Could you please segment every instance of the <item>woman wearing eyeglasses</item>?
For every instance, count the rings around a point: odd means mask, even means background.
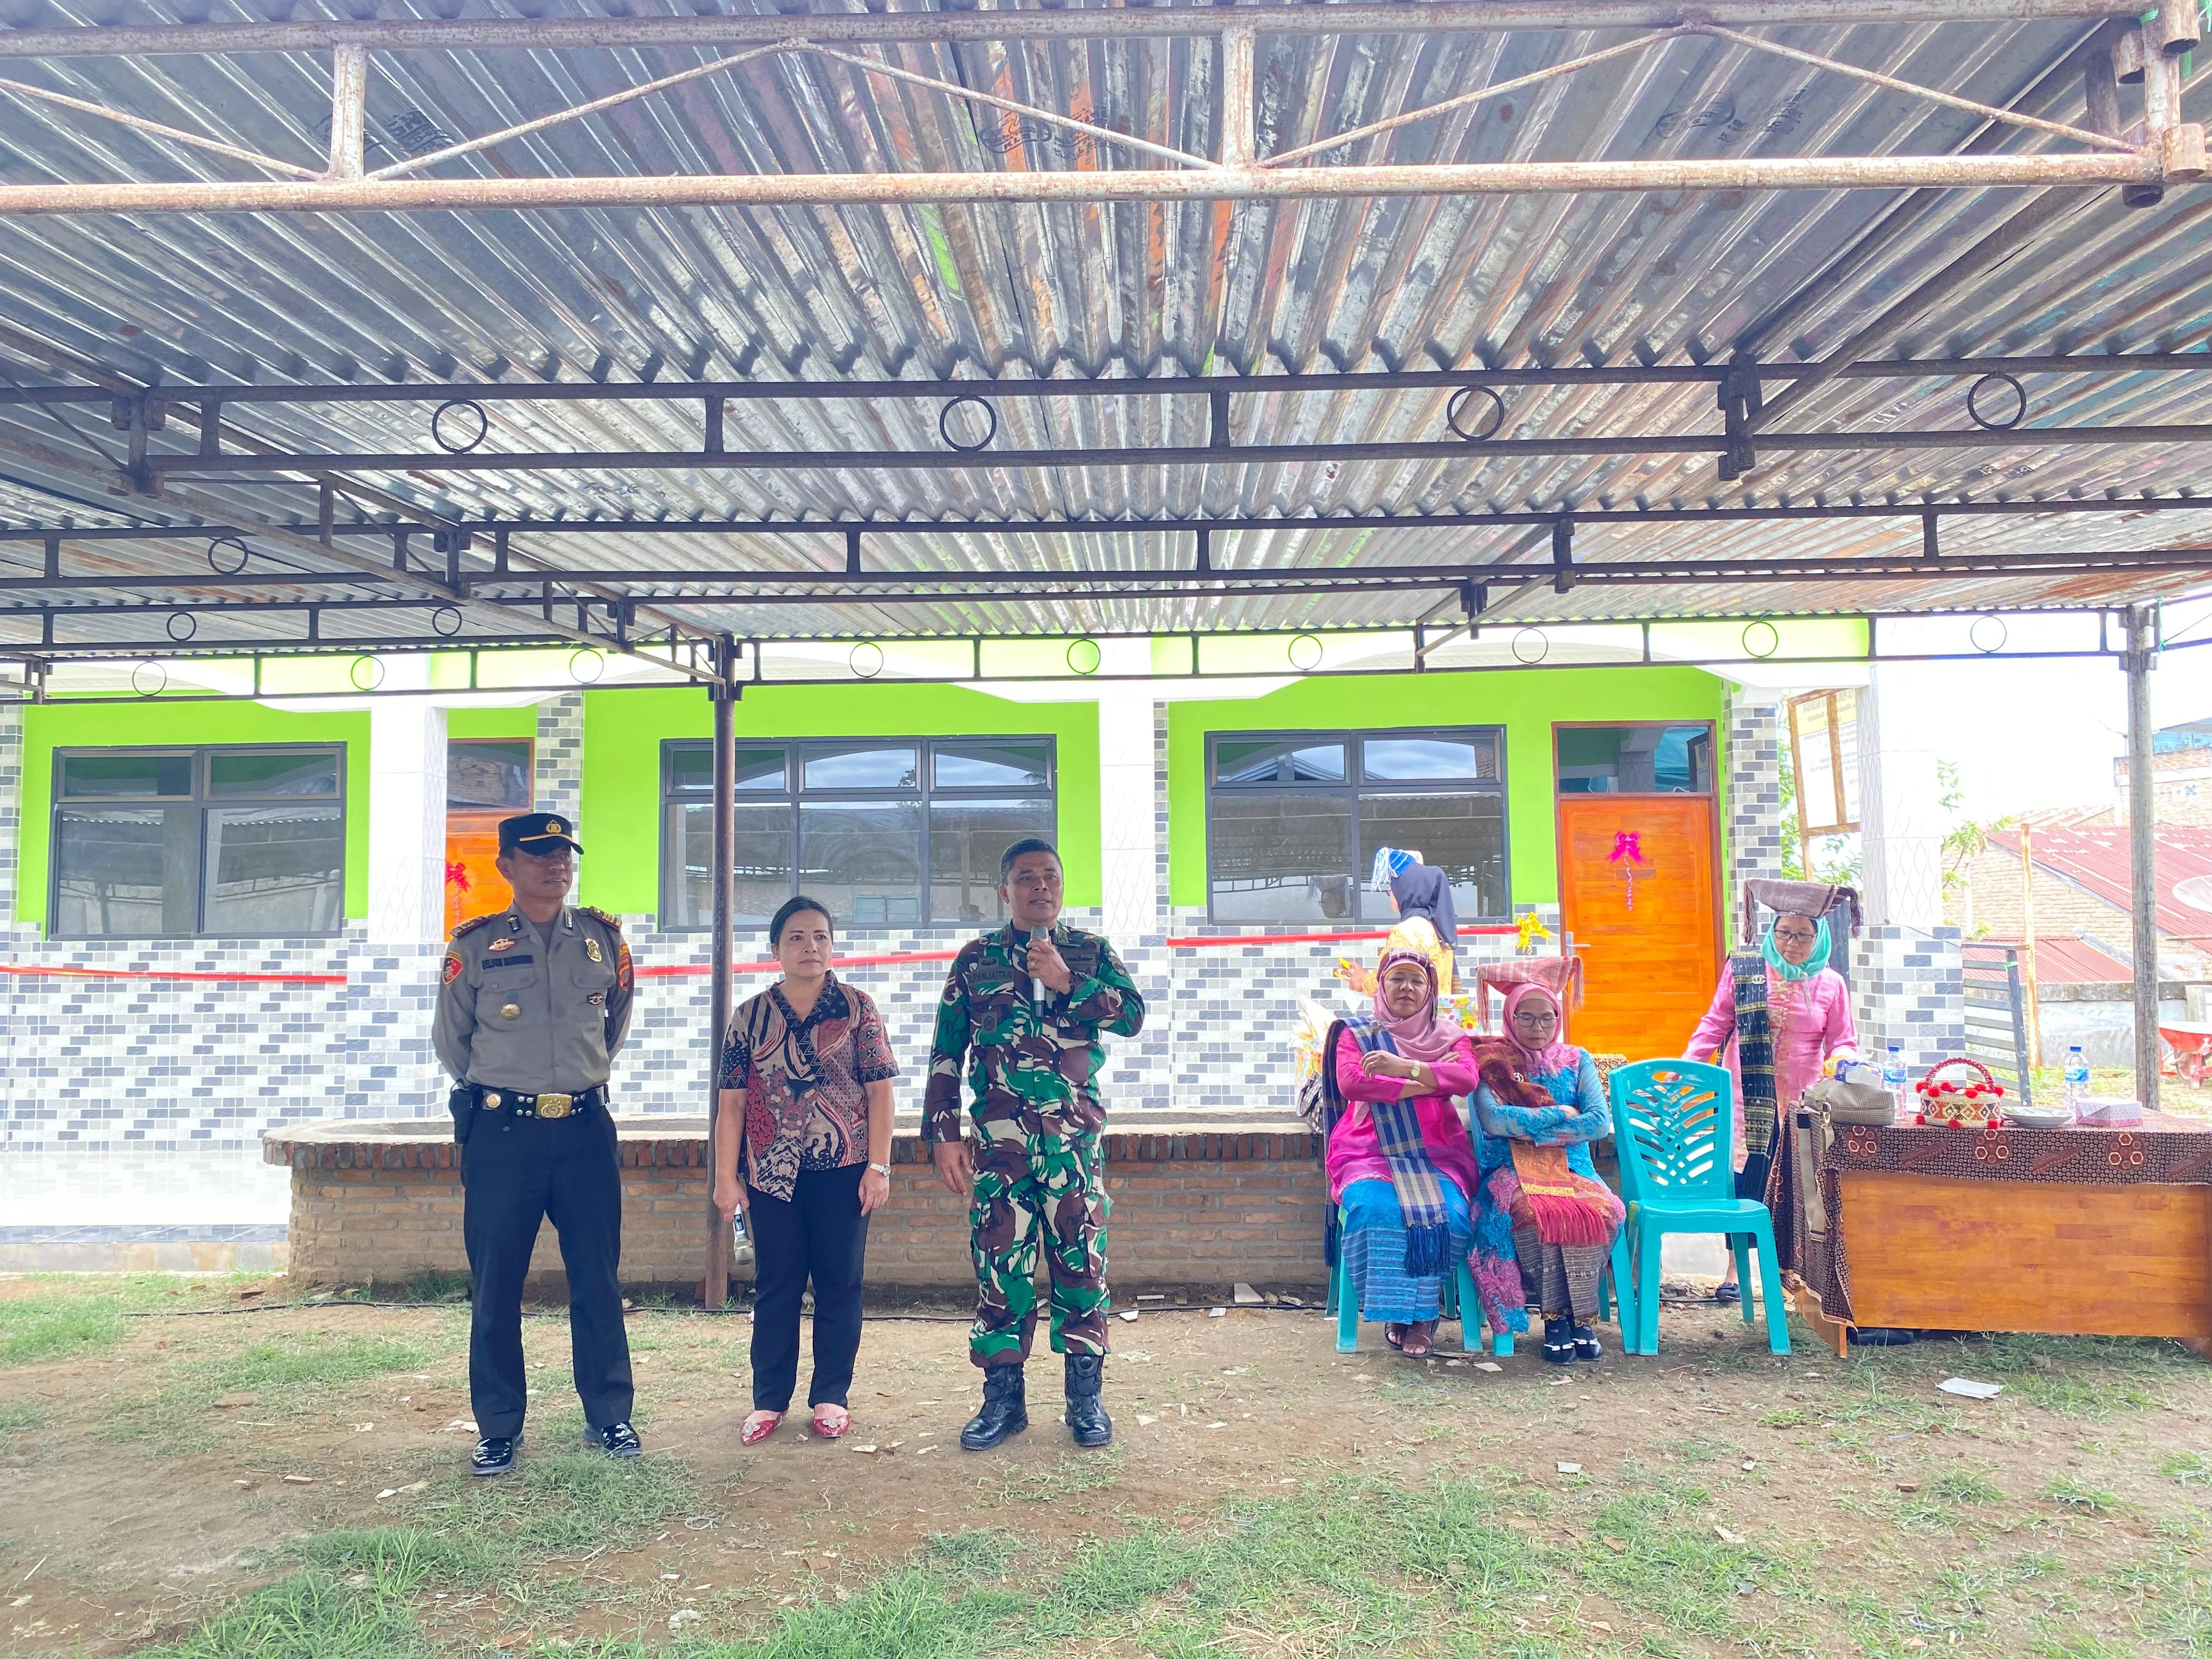
[[[1850,888],[1805,882],[1755,881],[1745,883],[1744,933],[1759,945],[1730,957],[1709,1008],[1688,1044],[1685,1058],[1725,1064],[1735,1076],[1736,1196],[1767,1202],[1767,1182],[1781,1105],[1794,1104],[1832,1060],[1856,1057],[1856,1036],[1848,984],[1828,963],[1832,948],[1828,915],[1842,910],[1858,931],[1858,896]],[[1732,1253],[1715,1297],[1724,1304],[1741,1297]],[[1762,908],[1772,915],[1761,931],[1758,919]]]

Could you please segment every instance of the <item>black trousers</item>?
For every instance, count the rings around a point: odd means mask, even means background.
[[[470,1359],[471,1402],[480,1435],[509,1438],[520,1432],[527,1408],[520,1300],[541,1221],[549,1216],[556,1230],[569,1291],[574,1380],[589,1425],[596,1430],[630,1418],[633,1382],[617,1272],[621,1237],[621,1196],[615,1126],[604,1107],[574,1118],[550,1121],[477,1111],[464,1152],[465,1242],[473,1282]]]
[[[749,1228],[755,1249],[755,1295],[750,1353],[754,1409],[779,1412],[788,1409],[796,1382],[801,1300],[811,1276],[815,1297],[812,1326],[813,1366],[807,1403],[847,1405],[861,1333],[863,1276],[868,1218],[860,1210],[859,1187],[865,1164],[827,1170],[800,1170],[790,1201],[779,1200],[748,1186]]]

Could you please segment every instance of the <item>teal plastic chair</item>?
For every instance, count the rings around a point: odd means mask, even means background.
[[[1462,1349],[1470,1352],[1480,1352],[1480,1339],[1471,1334],[1479,1331],[1482,1315],[1468,1264],[1463,1258],[1456,1263],[1454,1273],[1446,1277],[1443,1289],[1441,1315],[1443,1319],[1457,1318],[1462,1324]],[[1356,1352],[1359,1316],[1357,1297],[1351,1283],[1346,1255],[1340,1242],[1337,1263],[1333,1270],[1329,1290],[1330,1310],[1337,1316],[1336,1352],[1347,1354]],[[1513,1351],[1513,1338],[1510,1333],[1497,1333],[1492,1339],[1492,1352],[1499,1357],[1510,1357]]]
[[[1745,1322],[1756,1322],[1749,1251],[1755,1247],[1759,1256],[1759,1295],[1764,1301],[1771,1352],[1786,1355],[1790,1343],[1770,1213],[1764,1204],[1735,1196],[1732,1164],[1734,1105],[1732,1076],[1722,1067],[1688,1060],[1648,1060],[1616,1068],[1609,1079],[1614,1135],[1633,1246],[1636,1296],[1641,1335],[1635,1352],[1657,1353],[1662,1240],[1668,1234],[1723,1234],[1736,1258]]]

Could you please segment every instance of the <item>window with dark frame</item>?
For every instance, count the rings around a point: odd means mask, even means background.
[[[1711,794],[1714,790],[1714,734],[1710,723],[1641,723],[1607,725],[1559,724],[1554,727],[1556,781],[1559,794],[1620,793],[1673,793]]]
[[[343,745],[58,750],[55,757],[50,927],[53,938],[282,938],[335,935],[343,927],[345,830]]]
[[[738,925],[763,925],[783,900],[802,890],[830,905],[840,923],[860,927],[993,924],[1004,918],[997,891],[998,860],[1005,847],[1026,836],[1056,839],[1055,750],[1049,737],[990,737],[972,738],[843,738],[799,741],[738,740],[736,756],[732,912]],[[664,744],[662,926],[671,928],[705,927],[712,923],[712,747],[699,741]]]
[[[1461,921],[1504,920],[1510,912],[1503,753],[1504,736],[1499,726],[1356,732],[1214,733],[1207,736],[1207,847],[1209,915],[1216,922],[1286,924],[1389,921],[1396,914],[1389,896],[1367,885],[1378,848],[1411,849],[1447,873]]]

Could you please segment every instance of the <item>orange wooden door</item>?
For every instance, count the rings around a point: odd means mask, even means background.
[[[1584,962],[1585,1003],[1572,1020],[1572,1040],[1577,1045],[1636,1060],[1680,1055],[1710,1002],[1723,959],[1716,902],[1713,800],[1710,797],[1685,795],[1597,795],[1561,798],[1558,805],[1563,918]],[[1613,858],[1624,834],[1634,836],[1643,862]]]
[[[447,933],[474,916],[503,911],[513,902],[511,889],[496,867],[498,823],[509,809],[450,809],[447,819],[445,914]]]

